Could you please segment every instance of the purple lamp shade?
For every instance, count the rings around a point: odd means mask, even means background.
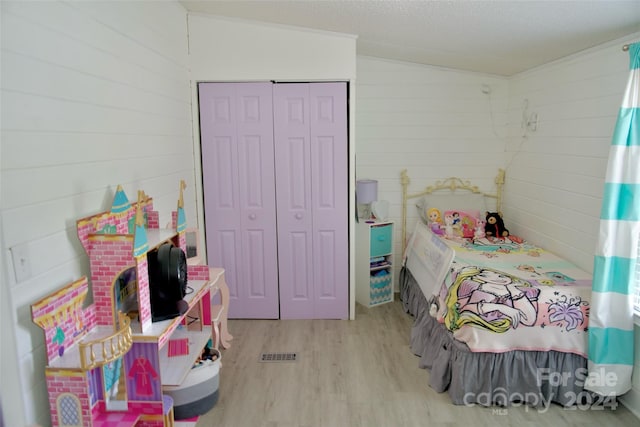
[[[364,179],[356,181],[356,195],[358,204],[369,204],[377,200],[377,192],[378,180]]]

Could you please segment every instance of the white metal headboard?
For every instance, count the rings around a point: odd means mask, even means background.
[[[407,205],[408,201],[422,196],[432,194],[437,191],[448,191],[452,192],[458,190],[465,190],[476,194],[480,194],[486,197],[496,199],[496,212],[501,211],[502,203],[502,195],[505,176],[505,171],[500,168],[494,181],[496,185],[496,193],[488,193],[480,190],[478,186],[472,185],[470,181],[455,177],[450,177],[441,181],[437,181],[432,185],[427,186],[425,189],[417,193],[408,194],[408,187],[411,182],[406,169],[401,171],[402,199],[402,246],[406,245],[406,235]]]

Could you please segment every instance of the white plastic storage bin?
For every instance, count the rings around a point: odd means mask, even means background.
[[[163,387],[164,394],[171,396],[174,402],[174,419],[181,420],[203,415],[215,406],[219,397],[219,378],[221,363],[219,355],[216,361],[205,361],[201,365],[193,367],[184,380],[179,386],[167,386]]]

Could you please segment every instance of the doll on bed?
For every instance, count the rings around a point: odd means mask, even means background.
[[[428,225],[433,233],[439,235],[444,235],[443,222],[440,210],[436,208],[429,208],[427,211],[427,216],[429,223]]]
[[[476,222],[474,230],[474,237],[473,235],[474,240],[477,239],[481,239],[485,237],[485,221],[481,219],[476,219]]]

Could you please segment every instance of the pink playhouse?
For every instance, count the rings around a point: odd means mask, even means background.
[[[82,277],[32,305],[32,320],[44,330],[47,355],[46,377],[53,426],[116,426],[173,426],[175,419],[192,418],[208,410],[217,402],[220,364],[218,343],[227,349],[232,338],[226,327],[229,293],[222,269],[210,267],[200,262],[197,251],[197,237],[189,239],[188,234],[197,232],[186,227],[182,196],[185,185],[181,182],[177,210],[173,212],[171,228],[159,228],[159,213],[153,210],[153,200],[139,190],[136,203],[131,203],[119,186],[110,211],[77,220],[77,234],[90,262],[93,302],[87,306],[89,279]],[[203,354],[212,355],[207,361]]]

